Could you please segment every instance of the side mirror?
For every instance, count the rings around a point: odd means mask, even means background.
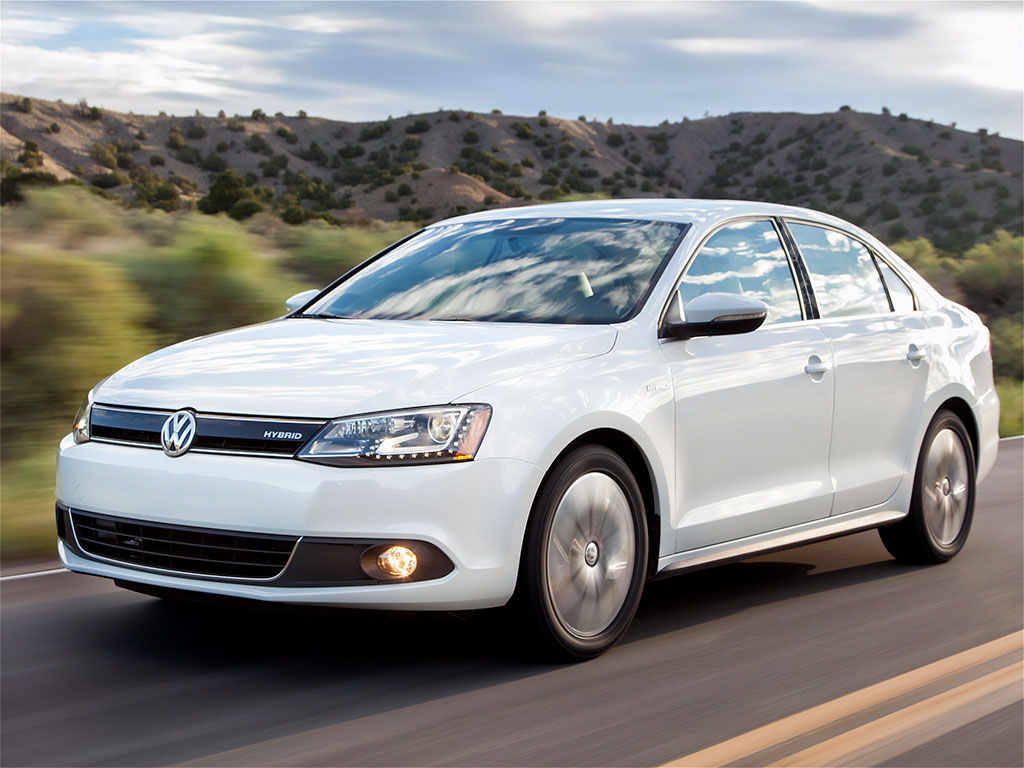
[[[319,289],[311,289],[296,294],[287,299],[285,302],[286,307],[289,313],[297,310],[304,306],[321,292]]]
[[[768,307],[764,302],[737,294],[725,293],[709,293],[701,295],[684,304],[681,295],[677,293],[670,305],[660,328],[659,337],[667,338],[687,339],[704,336],[739,334],[753,331],[760,327],[767,317]]]

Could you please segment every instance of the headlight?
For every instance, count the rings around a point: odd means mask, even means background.
[[[94,401],[94,396],[95,390],[101,386],[109,377],[105,377],[92,388],[87,394],[76,414],[73,424],[72,431],[73,438],[76,444],[81,444],[90,440],[90,430],[91,408]]]
[[[339,419],[331,422],[318,433],[297,456],[301,459],[319,463],[345,466],[350,465],[418,464],[465,461],[474,459],[489,423],[491,408],[486,405],[452,405],[383,413]]]
[[[90,390],[77,412],[73,423],[72,434],[76,444],[80,444],[90,440],[90,420],[93,392]]]

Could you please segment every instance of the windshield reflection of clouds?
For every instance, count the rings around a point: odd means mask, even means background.
[[[675,223],[589,219],[534,219],[455,224],[432,228],[356,273],[306,313],[352,318],[502,321],[574,323],[608,323],[627,319],[685,226]]]
[[[800,320],[802,316],[798,295],[786,255],[774,226],[769,221],[749,221],[730,225],[712,236],[694,259],[680,285],[683,301],[687,302],[700,295],[711,292],[735,293],[762,301],[770,307],[765,324],[778,323]]]
[[[809,271],[820,313],[822,318],[887,313],[891,310],[883,286],[869,251],[860,243],[836,231],[814,226],[790,223],[790,228]]]

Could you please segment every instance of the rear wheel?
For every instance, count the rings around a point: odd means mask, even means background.
[[[970,438],[960,418],[950,411],[942,410],[934,418],[926,434],[918,461],[910,512],[905,519],[890,527],[878,529],[885,547],[897,559],[912,563],[935,563],[947,561],[957,554],[964,545],[972,522],[975,497],[976,469]]]
[[[647,563],[647,531],[641,492],[629,468],[618,455],[600,446],[585,446],[570,453],[553,468],[540,493],[527,534],[520,582],[531,614],[548,649],[561,659],[588,659],[603,653],[623,635],[633,618],[642,593]]]

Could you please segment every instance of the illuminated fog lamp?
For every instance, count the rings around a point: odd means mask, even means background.
[[[410,548],[400,545],[394,545],[387,548],[378,555],[376,562],[378,568],[384,573],[395,578],[406,578],[413,574],[417,566],[417,556]]]

